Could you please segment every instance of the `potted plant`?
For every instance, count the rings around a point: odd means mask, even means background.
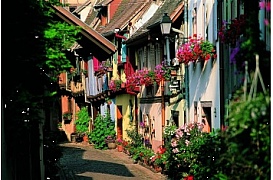
[[[186,43],[182,44],[179,48],[177,52],[177,57],[179,61],[179,62],[183,63],[187,65],[190,62],[195,62],[199,61],[208,60],[212,57],[215,58],[216,56],[215,50],[213,44],[210,42],[205,40],[201,37],[199,36],[198,38],[196,34],[194,34],[193,37],[189,37],[189,41]]]
[[[118,151],[121,152],[123,152],[123,140],[120,138],[119,137],[116,141]]]
[[[76,128],[76,132],[79,133],[79,136],[83,137],[84,141],[84,142],[88,142],[88,136],[87,134],[89,130],[89,123],[90,119],[87,108],[86,107],[82,107],[84,108],[81,108],[79,112],[77,112],[76,116],[77,118],[75,122]]]
[[[245,15],[240,15],[239,18],[232,19],[230,23],[229,23],[225,21],[222,22],[222,26],[218,32],[218,35],[221,42],[226,44],[230,44],[231,46],[235,46],[236,42],[239,38],[244,32],[246,27],[246,20]]]
[[[114,135],[108,135],[105,139],[105,143],[106,143],[109,149],[115,149],[116,147],[116,139]]]
[[[112,80],[111,80],[109,85],[109,89],[115,92],[121,90],[122,86],[121,88],[122,82],[122,80],[118,79],[114,79]]]
[[[115,128],[115,124],[113,120],[111,118],[109,112],[108,112],[104,115],[98,114],[96,118],[94,120],[94,128],[89,134],[89,138],[92,143],[93,143],[95,148],[98,149],[107,149],[108,147],[107,140],[106,142],[107,136],[109,141],[111,140],[114,141],[114,145],[115,143],[115,137],[116,133]]]
[[[156,76],[155,79],[158,84],[159,84],[162,79],[166,80],[164,81],[169,81],[171,78],[171,68],[166,66],[164,62],[164,61],[160,64],[156,65],[155,69],[154,71]]]
[[[107,61],[103,61],[102,64],[102,68],[106,71],[112,72],[110,71],[114,70],[112,69],[112,65],[110,61],[108,59]]]

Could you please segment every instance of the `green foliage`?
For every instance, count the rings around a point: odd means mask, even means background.
[[[63,119],[71,120],[72,114],[73,113],[67,112],[65,113],[63,113]]]
[[[218,162],[218,166],[222,168],[220,172],[219,171],[218,178],[220,175],[228,177],[228,179],[249,179],[262,180],[270,179],[270,98],[269,93],[265,95],[259,92],[258,96],[250,101],[242,101],[242,96],[240,93],[238,98],[231,103],[230,108],[230,114],[228,118],[229,125],[226,131],[221,134],[224,139],[223,143],[226,147],[224,152]]]
[[[139,147],[143,145],[142,136],[141,134],[137,134],[139,133],[135,130],[137,129],[130,129],[132,130],[126,129],[126,132],[129,138],[130,138],[129,142],[132,148],[133,147]]]
[[[45,49],[46,47],[46,56],[47,60],[45,61],[45,65],[49,68],[54,77],[60,73],[61,72],[71,67],[72,67],[69,60],[66,56],[66,55],[65,51],[68,49],[78,40],[77,35],[80,31],[79,27],[72,26],[65,22],[54,22],[52,23],[48,23],[48,27],[44,32],[44,37],[46,40]]]
[[[145,158],[147,160],[151,158],[154,154],[155,153],[151,150],[153,149],[146,148],[145,146],[141,145],[137,147],[132,146],[130,149],[130,154],[132,155],[132,159],[136,161],[141,161],[143,162]]]
[[[164,138],[166,138],[170,137],[174,135],[177,128],[177,126],[175,125],[167,125],[169,126],[165,126],[164,131]]]
[[[108,136],[115,136],[116,134],[115,129],[115,125],[114,121],[112,121],[109,113],[108,112],[104,115],[98,114],[95,120],[94,121],[94,128],[89,134],[89,138],[92,143],[93,143],[95,148],[98,149],[107,149],[107,145],[105,141],[105,140],[107,137]]]
[[[167,138],[168,140],[166,143],[167,150],[164,154],[165,158],[167,159],[165,167],[170,178],[178,179],[188,175],[194,175],[194,179],[204,179],[204,177],[208,177],[208,179],[213,179],[213,175],[217,173],[217,166],[215,161],[220,155],[220,141],[218,136],[213,133],[209,133],[201,132],[203,125],[199,123],[191,123],[191,124],[178,128],[175,135],[170,134],[171,138]],[[162,159],[160,160],[156,163],[162,163]]]
[[[89,126],[90,118],[88,113],[88,109],[85,107],[84,107],[80,109],[80,111],[76,114],[77,118],[75,122],[76,127],[76,131],[82,134],[83,134],[87,133],[89,129],[88,130]]]

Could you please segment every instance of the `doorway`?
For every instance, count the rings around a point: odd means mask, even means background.
[[[203,124],[204,124],[203,132],[211,132],[211,113],[212,115],[211,111],[212,103],[211,101],[201,101],[201,108],[202,106],[201,111],[202,111],[201,113],[202,119],[201,119]]]
[[[123,133],[122,135],[123,127],[122,129],[123,125],[123,121],[122,110],[122,106],[117,106],[117,138],[120,139],[118,138],[122,139]]]

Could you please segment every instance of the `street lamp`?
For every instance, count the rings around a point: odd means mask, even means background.
[[[171,26],[172,22],[170,18],[167,13],[164,13],[164,14],[160,23],[161,31],[162,35],[165,35],[166,42],[166,46],[167,60],[167,65],[170,66],[170,56],[169,43],[169,39],[168,35],[170,34]]]
[[[168,13],[164,13],[164,14],[161,21],[160,22],[161,31],[163,36],[165,35],[166,43],[167,62],[167,66],[170,66],[170,58],[169,43],[169,39],[168,35],[170,34],[171,26],[172,22],[170,18],[167,14]],[[164,90],[164,80],[162,77],[161,84],[161,101],[162,113],[161,111],[162,119],[162,145],[164,145],[164,140],[163,135],[164,137],[165,118],[165,107]]]

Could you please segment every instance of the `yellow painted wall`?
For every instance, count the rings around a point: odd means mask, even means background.
[[[119,106],[122,106],[122,110],[123,120],[122,118],[123,123],[122,132],[124,141],[125,140],[129,140],[129,139],[125,130],[133,127],[135,127],[130,125],[135,125],[135,117],[134,119],[135,110],[134,103],[135,105],[134,99],[135,99],[133,95],[126,94],[122,94],[117,96],[116,97],[116,109],[118,105]],[[131,123],[130,118],[130,116],[129,118],[130,112],[129,100],[131,99],[132,100],[133,108],[132,115],[133,113],[133,119]],[[115,119],[117,120],[117,113]]]
[[[165,114],[166,116],[166,120],[170,120],[171,116],[171,110],[179,111],[179,119],[178,122],[180,127],[181,125],[185,124],[184,115],[184,109],[185,103],[185,99],[183,99],[177,103],[176,104],[177,97],[173,98],[171,98],[169,106],[166,106],[166,110]],[[164,124],[167,125],[167,122]]]

